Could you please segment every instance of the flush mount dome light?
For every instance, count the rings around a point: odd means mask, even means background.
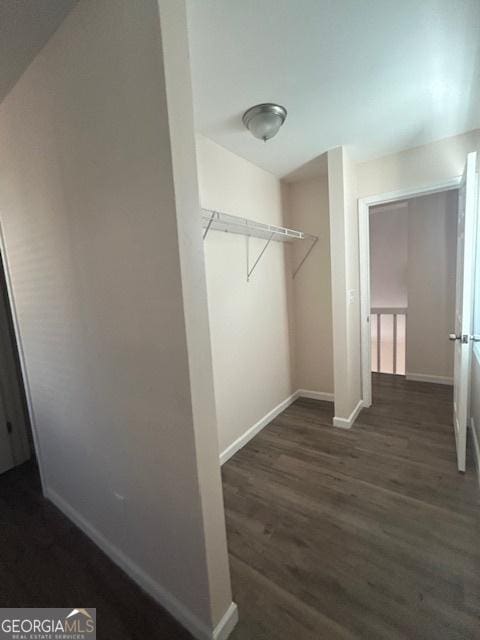
[[[276,135],[286,118],[287,112],[283,106],[271,103],[264,103],[252,107],[245,112],[242,119],[244,126],[257,138],[266,141]]]

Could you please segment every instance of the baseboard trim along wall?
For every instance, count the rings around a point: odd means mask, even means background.
[[[220,455],[220,464],[222,465],[226,462],[236,453],[242,448],[266,426],[296,400],[300,397],[324,401],[333,402],[334,398],[332,393],[314,391],[303,389],[299,389],[275,407],[263,417],[223,451]]]
[[[363,400],[359,400],[357,404],[353,410],[348,418],[334,417],[333,420],[333,425],[338,428],[349,429],[352,427],[358,415],[364,406]]]
[[[480,487],[480,444],[473,417],[470,418],[470,424],[472,435],[473,446],[475,467],[476,467],[479,485]]]
[[[321,401],[334,402],[334,395],[333,393],[313,391],[304,389],[299,389],[296,393],[296,397],[295,399],[300,397],[305,398],[317,400]]]
[[[238,610],[237,606],[233,601],[216,627],[213,636],[213,640],[227,640],[230,634],[233,630],[237,623],[239,618]]]
[[[268,424],[291,404],[298,397],[296,392],[280,403],[264,416],[229,446],[220,454],[220,464],[222,465],[226,462],[238,451],[244,446]]]
[[[426,382],[447,385],[453,385],[453,377],[440,376],[425,374],[410,373],[406,372],[406,379],[411,381]]]
[[[46,487],[45,496],[79,528],[118,566],[136,583],[166,610],[198,640],[226,640],[238,621],[238,612],[237,605],[232,602],[224,615],[214,630],[209,629],[197,616],[190,611],[175,597],[157,582],[113,544],[66,501],[52,489]]]

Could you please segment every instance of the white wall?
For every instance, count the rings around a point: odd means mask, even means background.
[[[387,193],[399,190],[418,188],[432,186],[462,174],[466,160],[467,152],[478,149],[480,137],[480,131],[476,130],[464,134],[444,139],[434,143],[412,148],[365,162],[357,165],[357,191],[358,197]]]
[[[402,202],[401,206],[393,205],[371,207],[369,220],[370,226],[370,280],[371,308],[381,308],[405,308],[408,304],[407,281],[408,259],[408,204]]]
[[[206,304],[203,293],[186,305],[181,290],[191,290],[194,270],[204,292],[199,222],[188,206],[199,209],[194,192],[182,193],[189,170],[191,185],[195,185],[195,164],[182,165],[178,156],[194,155],[194,141],[180,138],[177,123],[171,139],[168,123],[157,3],[153,1],[100,0],[79,3],[0,107],[0,204],[1,220],[30,389],[46,494],[89,532],[125,569],[201,638],[212,637],[214,627],[231,602],[226,553],[207,332],[205,328]],[[163,20],[186,36],[182,2],[162,2]],[[205,396],[203,408],[198,405],[199,375],[187,352],[201,353]],[[169,62],[187,83],[185,61],[169,55]],[[169,107],[175,106],[176,95],[169,70]],[[211,547],[217,540],[219,561],[211,563]],[[171,144],[175,166],[183,172],[173,180]],[[194,315],[200,317],[198,332],[191,330]],[[191,132],[191,107],[185,127]]]
[[[186,8],[184,3],[177,0],[159,0],[164,59],[168,114],[170,134],[178,236],[191,400],[198,473],[204,524],[204,541],[208,579],[211,622],[215,638],[226,638],[238,620],[237,606],[231,600],[230,577],[220,468],[218,464],[218,435],[208,309],[203,233],[198,215],[200,206],[193,113],[193,104]]]
[[[246,236],[211,231],[205,241],[208,298],[220,448],[222,453],[263,417],[292,393],[292,389],[285,247],[282,243],[272,242],[252,275],[250,282],[246,281]],[[202,136],[197,136],[197,145],[200,197],[202,207],[225,212],[272,224],[283,225],[281,186],[278,179]],[[250,254],[253,261],[265,244],[263,240],[252,238],[250,242]]]
[[[453,373],[453,343],[448,340],[448,334],[454,331],[456,263],[456,233],[458,209],[458,191],[454,190],[412,199],[408,201],[408,303],[406,353],[406,374],[431,376],[445,382],[452,381]]]
[[[291,313],[293,317],[294,354],[294,388],[322,393],[333,394],[333,344],[331,286],[328,175],[321,175],[317,177],[284,184],[284,204],[286,209],[288,226],[318,236],[319,240],[291,284]],[[308,249],[308,243],[298,243],[293,247],[292,268],[298,265]]]
[[[331,258],[332,300],[335,412],[334,425],[349,427],[361,402],[360,320],[359,297],[359,274],[358,221],[356,191],[356,168],[346,147],[339,147],[328,152],[328,170]]]

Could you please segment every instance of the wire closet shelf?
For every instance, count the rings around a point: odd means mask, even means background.
[[[313,235],[307,234],[301,231],[263,223],[220,211],[201,209],[201,216],[203,231],[203,238],[206,239],[210,231],[220,231],[262,239],[267,241],[251,267],[249,261],[249,257],[247,254],[247,282],[264,254],[271,241],[284,242],[307,241],[309,245],[305,254],[297,266],[293,271],[292,275],[293,279],[313,249],[319,238]]]
[[[287,242],[298,240],[303,240],[309,236],[303,233],[303,232],[273,225],[266,224],[223,212],[203,209],[202,212],[202,223],[204,230],[204,239],[210,230],[222,231],[255,237],[267,240],[271,239],[276,241]]]

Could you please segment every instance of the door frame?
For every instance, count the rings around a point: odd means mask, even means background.
[[[31,391],[28,376],[18,316],[16,308],[7,250],[3,228],[3,224],[0,220],[0,254],[2,258],[3,272],[7,290],[7,294],[18,356],[21,370],[21,383],[24,388],[29,420],[40,478],[43,495],[46,495],[46,484],[40,445],[31,395]]]
[[[361,358],[362,393],[363,406],[369,408],[372,404],[371,349],[370,310],[370,249],[369,226],[369,207],[375,206],[456,189],[460,187],[462,179],[461,175],[429,186],[410,188],[368,196],[358,199],[359,258],[359,264],[360,322]]]

